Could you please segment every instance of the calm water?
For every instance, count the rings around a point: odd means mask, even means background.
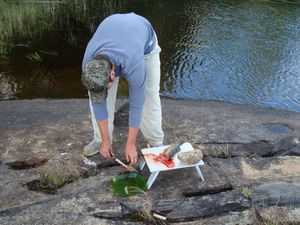
[[[162,70],[161,91],[162,95],[177,98],[215,100],[283,109],[300,112],[300,1],[293,1],[225,0],[206,1],[200,0],[174,1],[162,0],[158,1],[125,1],[115,12],[129,12],[133,11],[148,18],[156,30],[162,50],[161,56]],[[75,47],[65,43],[50,33],[36,44],[35,48],[45,49],[58,52],[54,55],[44,53],[42,62],[38,63],[29,62],[24,58],[25,50],[21,47],[15,49],[8,60],[1,60],[0,65],[0,99],[46,98],[76,98],[86,97],[86,92],[80,82],[80,71],[81,61],[85,46],[92,34],[88,30],[80,29],[77,23],[74,27],[77,43]],[[119,95],[127,95],[126,86],[123,81]]]

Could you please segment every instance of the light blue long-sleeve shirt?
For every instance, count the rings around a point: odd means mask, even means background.
[[[154,47],[156,43],[155,33],[151,25],[147,19],[134,13],[130,13],[128,14],[115,14],[106,18],[99,26],[87,46],[84,56],[82,66],[83,66],[92,58],[100,54],[106,54],[116,66],[116,76],[124,76],[128,83],[130,108],[129,117],[129,127],[140,128],[143,106],[145,99],[145,87],[146,77],[144,59],[144,55],[149,53]],[[101,103],[92,103],[93,105],[96,120],[104,120],[108,118],[107,107],[105,102]]]

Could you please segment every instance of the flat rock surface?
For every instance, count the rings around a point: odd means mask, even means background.
[[[268,181],[285,180],[292,180],[300,176],[300,157],[294,156],[283,156],[285,157],[265,158],[253,158],[237,157],[226,159],[221,159],[210,157],[207,158],[208,163],[221,174],[225,176],[227,181],[235,187],[245,186],[249,186],[254,184]]]
[[[262,142],[265,149],[265,143],[274,143],[287,136],[300,137],[300,114],[286,111],[256,108],[219,102],[209,102],[163,99],[162,103],[163,115],[163,128],[165,132],[165,143],[171,143],[177,141],[187,141],[195,145],[212,143],[217,144],[241,144],[257,142]],[[87,100],[46,100],[1,101],[0,128],[0,160],[4,162],[29,161],[33,158],[36,162],[40,160],[49,158],[58,153],[72,152],[80,153],[84,145],[88,143],[93,136],[91,126],[89,109]],[[124,109],[124,112],[116,115],[117,128],[114,133],[114,148],[116,152],[122,152],[126,140],[127,122],[119,118],[127,118],[128,110]],[[141,138],[139,144],[139,148],[146,147],[146,142]],[[118,109],[126,100],[118,100],[117,107]]]
[[[108,183],[109,179],[123,170],[113,162],[105,160],[96,155],[87,159],[81,156],[82,149],[93,137],[87,99],[57,100],[39,100],[1,101],[0,126],[0,224],[169,224],[173,223],[186,224],[259,224],[266,221],[272,224],[283,218],[282,222],[299,222],[300,159],[299,154],[300,144],[300,113],[207,101],[194,101],[162,99],[163,117],[163,127],[165,134],[165,144],[181,141],[188,141],[196,148],[202,146],[205,165],[200,167],[205,180],[201,180],[193,168],[161,172],[152,187],[144,193],[130,197],[119,197],[112,193]],[[66,156],[77,164],[80,169],[85,171],[84,175],[56,190],[52,194],[30,189],[27,184],[40,180],[40,171],[50,165],[51,159],[60,158],[63,165]],[[114,152],[120,159],[125,161],[124,152],[128,120],[128,106],[125,99],[117,101],[117,111],[115,115]],[[138,149],[146,147],[146,141],[140,133],[137,145]],[[153,212],[163,216],[167,219],[160,220],[153,216]],[[150,174],[147,168],[141,172],[146,179]],[[279,217],[267,217],[275,211]]]

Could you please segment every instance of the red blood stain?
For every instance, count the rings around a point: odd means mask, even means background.
[[[165,165],[166,167],[171,168],[175,167],[175,164],[172,158],[170,158],[164,153],[160,153],[159,155],[153,154],[145,154],[144,157],[149,157],[153,159],[153,161],[161,163]]]

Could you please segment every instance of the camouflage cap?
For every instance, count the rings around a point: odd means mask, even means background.
[[[107,85],[109,81],[109,79],[108,75],[111,69],[111,65],[107,60],[103,59],[91,59],[91,60],[87,62],[83,69],[82,77],[81,80],[85,87],[89,90],[90,94],[90,97],[93,102],[103,102],[106,100],[107,94]]]

